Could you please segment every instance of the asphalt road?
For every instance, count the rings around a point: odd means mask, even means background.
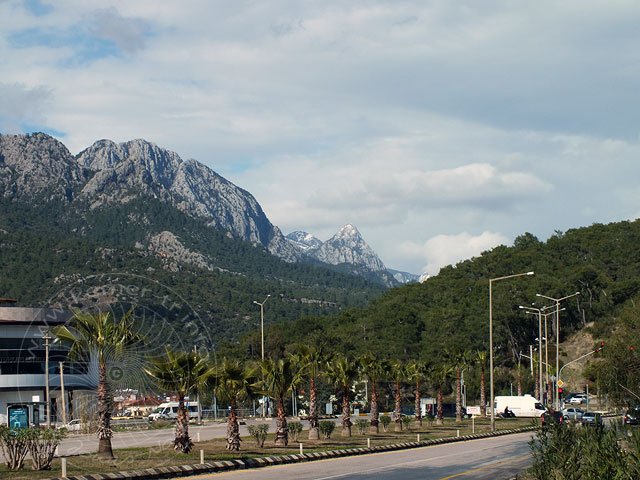
[[[192,480],[201,479],[221,480],[228,479],[285,480],[289,479],[304,480],[364,479],[401,480],[459,479],[492,480],[509,479],[527,467],[532,460],[527,443],[531,437],[531,433],[518,434],[437,446],[391,452],[270,467],[240,471],[202,475],[187,478]]]

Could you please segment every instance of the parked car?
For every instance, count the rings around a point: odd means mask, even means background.
[[[83,422],[79,419],[74,419],[63,425],[63,429],[64,428],[71,432],[78,432],[82,431],[86,429],[86,424],[82,423]]]
[[[626,411],[623,420],[625,425],[636,425],[640,423],[640,407],[632,407]]]
[[[581,419],[582,424],[586,426],[595,426],[603,424],[602,415],[598,413],[592,412],[585,412]]]
[[[541,424],[544,426],[555,425],[562,425],[566,422],[563,413],[560,411],[547,411],[540,416]]]
[[[568,407],[564,409],[563,408],[562,413],[564,417],[567,421],[580,421],[582,418],[585,412],[581,409],[577,407]]]
[[[572,405],[577,405],[588,402],[587,401],[587,394],[583,393],[579,393],[572,395],[568,400],[568,402],[565,398],[565,403],[568,403]]]

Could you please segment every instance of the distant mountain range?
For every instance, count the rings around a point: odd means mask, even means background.
[[[331,240],[323,242],[304,232],[294,232],[285,237],[280,230],[269,221],[260,205],[250,193],[238,187],[195,160],[183,160],[175,153],[161,148],[144,140],[134,140],[118,144],[108,140],[100,140],[74,157],[60,142],[45,134],[39,133],[28,135],[0,135],[0,197],[16,200],[52,198],[62,199],[76,207],[81,214],[115,205],[122,205],[142,196],[148,196],[172,205],[189,217],[204,219],[209,226],[226,232],[233,238],[263,247],[270,253],[290,263],[304,262],[321,263],[337,267],[341,270],[389,286],[416,280],[417,276],[400,272],[391,273],[364,240],[356,228],[351,225],[344,226]],[[169,239],[166,235],[155,243]]]

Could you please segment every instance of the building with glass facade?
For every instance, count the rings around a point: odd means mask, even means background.
[[[79,405],[94,393],[97,381],[97,372],[94,364],[89,361],[70,361],[67,348],[56,341],[51,329],[68,321],[71,317],[71,313],[64,310],[49,308],[28,308],[15,306],[15,301],[8,299],[0,299],[0,414],[6,414],[8,405],[19,403],[39,403],[39,417],[45,422],[47,395],[47,362],[48,366],[49,404],[53,421],[61,421],[63,404],[66,407],[67,419],[74,418]]]

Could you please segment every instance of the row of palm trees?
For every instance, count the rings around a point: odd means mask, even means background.
[[[319,439],[317,396],[317,386],[320,379],[334,388],[342,408],[341,424],[343,436],[351,436],[351,403],[353,399],[352,387],[356,381],[366,380],[369,386],[370,424],[371,433],[379,433],[379,395],[382,382],[390,382],[393,388],[394,404],[393,418],[396,431],[402,431],[402,390],[407,383],[413,388],[416,421],[422,426],[421,401],[421,389],[428,380],[437,391],[436,424],[443,424],[443,389],[452,378],[456,381],[456,421],[462,420],[461,378],[462,370],[474,362],[481,368],[480,385],[481,406],[484,414],[486,352],[446,354],[438,364],[431,365],[418,361],[386,360],[370,352],[357,358],[341,354],[329,354],[320,347],[301,345],[282,358],[259,361],[243,361],[225,358],[218,362],[210,356],[193,351],[177,351],[167,346],[162,355],[152,358],[145,358],[142,369],[161,391],[176,393],[179,403],[173,444],[176,450],[187,453],[192,449],[193,443],[189,435],[189,421],[185,401],[187,397],[209,392],[228,405],[226,449],[238,451],[241,443],[237,413],[238,404],[262,394],[274,399],[276,407],[275,445],[286,445],[288,441],[285,400],[294,387],[301,385],[308,389],[309,415],[309,439]],[[77,312],[68,324],[54,329],[54,334],[63,342],[70,345],[70,358],[86,358],[90,354],[97,359],[99,371],[97,388],[99,455],[113,458],[111,444],[112,431],[110,424],[113,398],[107,376],[108,361],[138,354],[145,340],[136,330],[131,314],[118,319],[105,312],[93,314]]]

